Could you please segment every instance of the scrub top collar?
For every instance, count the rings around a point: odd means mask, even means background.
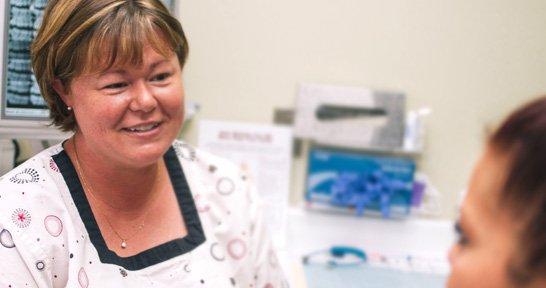
[[[114,251],[109,250],[101,233],[73,164],[64,149],[53,157],[66,183],[92,243],[95,247],[102,263],[114,264],[122,267],[128,270],[139,270],[165,261],[178,256],[189,252],[201,245],[206,239],[191,191],[176,153],[172,146],[170,147],[163,157],[165,161],[187,231],[187,235],[182,238],[175,239],[151,248],[133,256],[125,257],[120,257]]]

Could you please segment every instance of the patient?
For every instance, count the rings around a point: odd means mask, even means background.
[[[500,288],[505,287],[546,287],[546,97],[542,97],[514,112],[491,136],[484,153],[476,166],[471,179],[468,193],[462,205],[460,219],[456,226],[459,236],[458,242],[449,253],[452,270],[447,286],[468,288],[477,287],[483,288],[490,287]]]

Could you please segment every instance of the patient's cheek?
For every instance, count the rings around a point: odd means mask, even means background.
[[[455,244],[455,245],[452,246],[448,254],[448,259],[451,266],[453,266],[460,252],[460,246]]]
[[[450,253],[449,257],[451,266],[451,273],[448,279],[447,288],[506,288],[511,287],[508,280],[506,267],[507,259],[501,255],[496,256],[491,254],[479,253],[482,251],[476,251],[472,254],[461,253],[460,248],[455,247]]]

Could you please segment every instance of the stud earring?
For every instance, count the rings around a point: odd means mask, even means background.
[[[67,109],[68,111],[72,111],[73,108],[71,106],[67,106]]]

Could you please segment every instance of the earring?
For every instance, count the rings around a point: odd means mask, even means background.
[[[68,111],[72,111],[73,108],[71,106],[67,106],[67,109]]]

